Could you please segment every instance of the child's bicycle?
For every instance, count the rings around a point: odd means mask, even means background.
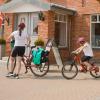
[[[94,63],[88,62],[92,65],[91,69],[90,67],[88,71],[87,68],[89,66],[86,66],[82,64],[81,63],[80,55],[78,54],[72,53],[73,57],[73,59],[71,63],[70,64],[66,64],[66,65],[62,67],[62,74],[64,78],[68,79],[72,79],[76,77],[79,71],[78,68],[78,64],[81,68],[82,67],[84,73],[88,72],[89,71],[91,76],[95,78],[100,78],[100,67],[95,65]]]
[[[28,55],[24,55],[22,59],[22,61],[24,65],[26,70],[25,73],[29,72],[28,71],[29,68],[31,72],[36,76],[41,77],[47,74],[49,70],[49,56],[48,58],[49,54],[49,51],[46,51],[47,46],[49,49],[50,50],[52,46],[52,39],[49,39],[44,50],[41,55],[41,59],[40,64],[34,64],[32,61],[34,58],[32,54],[32,51],[35,50],[33,49],[37,47],[35,46],[26,45],[26,49],[29,49],[29,54]],[[10,66],[10,56],[9,56],[7,64],[7,69],[9,72]],[[16,64],[16,60],[15,58],[14,67],[13,71],[14,71]]]

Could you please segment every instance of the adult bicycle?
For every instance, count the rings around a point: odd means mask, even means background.
[[[72,53],[73,57],[73,58],[70,64],[67,64],[62,67],[62,73],[63,77],[67,79],[71,79],[75,78],[80,71],[78,70],[78,66],[80,66],[83,70],[84,73],[89,72],[90,72],[90,75],[95,78],[100,78],[100,67],[98,66],[93,62],[88,62],[90,63],[92,67],[91,68],[90,67],[88,71],[87,67],[89,67],[83,64],[81,64],[81,62],[80,55],[78,54]]]
[[[34,57],[32,54],[33,51],[37,49],[39,49],[39,47],[34,46],[26,45],[26,49],[29,49],[29,54],[28,55],[24,55],[22,59],[23,66],[24,66],[26,70],[25,73],[29,72],[28,71],[28,69],[36,76],[41,77],[47,74],[49,70],[49,53],[51,49],[53,40],[51,39],[50,38],[47,42],[46,46],[42,53],[41,54],[40,64],[33,64],[35,63],[31,61],[35,58]],[[7,65],[7,69],[9,72],[10,66],[10,55],[9,57],[8,60],[9,58]],[[16,60],[15,58],[14,67],[13,71],[14,71],[16,64]]]

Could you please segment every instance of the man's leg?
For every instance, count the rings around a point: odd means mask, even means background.
[[[15,68],[14,64],[15,58],[13,57],[11,57],[11,68],[10,72],[12,72],[13,74],[14,70],[14,66]]]
[[[88,68],[89,69],[93,68],[92,67],[92,65],[87,61],[84,62],[84,63]]]
[[[21,69],[21,63],[22,57],[18,56],[17,59],[18,70],[17,71],[15,76],[14,77],[18,79],[19,78],[19,74]]]
[[[15,67],[14,64],[15,58],[14,57],[10,57],[10,62],[11,60],[10,65],[9,73],[6,75],[6,77],[10,77],[14,75],[13,73],[15,68],[13,67]]]

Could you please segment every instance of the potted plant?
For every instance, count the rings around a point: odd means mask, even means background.
[[[44,21],[45,19],[44,13],[41,11],[40,11],[38,16],[39,18],[39,20]]]
[[[5,50],[6,40],[4,38],[0,38],[0,58],[1,60],[4,55],[5,57]]]
[[[2,38],[0,38],[0,45],[5,45],[6,44],[6,40]]]
[[[43,39],[39,38],[34,42],[35,47],[36,46],[42,46],[43,47],[44,46],[44,42]]]

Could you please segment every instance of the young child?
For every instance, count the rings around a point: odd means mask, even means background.
[[[80,47],[73,52],[74,53],[78,54],[79,53],[83,51],[84,55],[82,56],[81,61],[83,65],[89,66],[90,69],[92,67],[90,63],[89,64],[89,60],[93,57],[93,52],[91,47],[89,43],[85,41],[85,38],[84,37],[80,37],[77,42],[80,44]],[[84,71],[84,69],[79,70],[82,71]],[[86,67],[86,69],[87,69],[87,68]]]

